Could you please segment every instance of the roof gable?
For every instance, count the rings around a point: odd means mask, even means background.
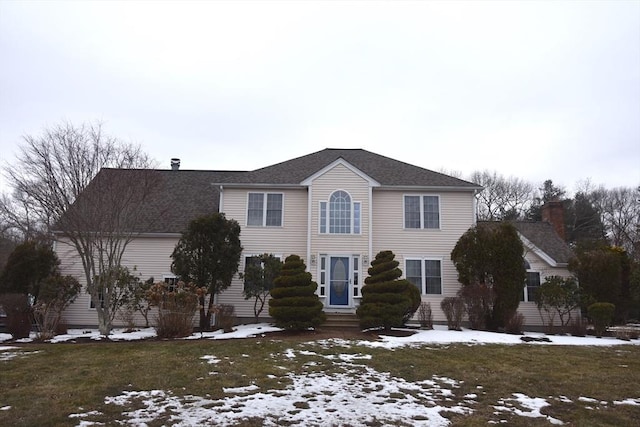
[[[361,149],[325,149],[320,151],[249,172],[233,177],[234,181],[226,182],[236,184],[263,184],[286,185],[300,185],[335,162],[341,159],[381,186],[444,188],[472,191],[482,188],[476,184],[393,159]]]
[[[357,168],[353,166],[342,158],[339,158],[330,164],[321,169],[300,183],[303,185],[310,185],[314,180],[323,175],[334,168],[339,165],[343,166],[369,183],[370,186],[375,187],[380,186],[379,183]]]

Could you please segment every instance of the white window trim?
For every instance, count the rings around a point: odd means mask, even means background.
[[[422,193],[407,193],[403,195],[402,199],[403,217],[403,221],[402,225],[404,230],[438,230],[442,229],[442,209],[441,198],[440,194]],[[406,227],[406,207],[405,198],[408,197],[420,197],[420,201],[419,205],[420,209],[420,228],[410,228]],[[438,201],[438,227],[434,228],[425,228],[424,219],[424,196],[436,197]]]
[[[421,271],[421,287],[420,291],[421,295],[427,296],[444,295],[443,263],[443,258],[439,257],[425,256],[408,256],[404,258],[404,269],[403,271],[405,280],[407,278],[406,274],[407,270],[407,261],[420,261]],[[425,261],[439,261],[440,265],[440,293],[427,293],[426,273],[425,266]]]
[[[270,192],[250,191],[247,193],[245,214],[246,212],[245,226],[250,227],[280,228],[284,227],[285,215],[285,194],[282,192]],[[268,195],[282,195],[281,220],[281,225],[276,226],[274,225],[266,225],[267,217],[267,207]],[[249,202],[250,194],[262,194],[263,198],[262,215],[262,225],[249,225]]]
[[[354,199],[349,191],[342,189],[336,189],[330,193],[327,199],[320,200],[318,203],[318,235],[333,235],[337,236],[352,235],[361,235],[363,222],[362,220],[363,206],[362,202]],[[330,233],[330,200],[332,195],[339,191],[343,191],[348,195],[351,201],[350,206],[350,233]],[[355,205],[359,204],[359,230],[356,234],[355,230]],[[322,231],[323,222],[322,221],[322,203],[326,203],[324,212],[325,214],[325,232]]]
[[[530,303],[535,303],[535,300],[531,299],[529,299],[527,282],[525,277],[525,282],[523,288],[523,300],[519,302]],[[526,269],[526,273],[537,273],[539,278],[540,286],[541,286],[544,280],[544,279],[543,275],[541,271],[530,268]]]
[[[178,276],[172,273],[162,274],[162,283],[167,284],[167,279],[175,279],[174,286],[177,285],[178,281]]]

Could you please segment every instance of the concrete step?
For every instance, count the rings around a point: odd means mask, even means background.
[[[326,313],[326,321],[320,326],[326,328],[341,328],[360,329],[358,317],[354,314],[348,314]]]

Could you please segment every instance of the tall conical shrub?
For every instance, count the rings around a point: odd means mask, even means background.
[[[323,306],[315,292],[317,288],[317,283],[312,281],[311,273],[307,272],[305,264],[299,256],[291,255],[285,259],[279,276],[274,281],[274,287],[270,291],[272,299],[269,300],[269,314],[275,321],[276,326],[290,330],[304,330],[316,327],[323,323],[326,317],[323,311]]]
[[[403,272],[398,268],[399,262],[395,260],[395,254],[390,251],[382,251],[376,255],[368,270],[369,276],[365,280],[365,285],[362,289],[362,300],[357,312],[361,328],[365,329],[382,327],[386,329],[403,326],[412,316],[419,306],[421,300],[420,291],[412,284],[406,280],[399,280]]]

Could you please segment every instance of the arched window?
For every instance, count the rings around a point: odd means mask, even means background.
[[[329,203],[329,233],[334,234],[346,234],[351,233],[351,198],[347,192],[339,190],[333,193],[330,198]]]
[[[360,202],[353,202],[351,197],[346,191],[340,190],[336,190],[330,196],[328,202],[324,201],[320,203],[320,233],[339,234],[360,234],[360,214],[361,206]]]

